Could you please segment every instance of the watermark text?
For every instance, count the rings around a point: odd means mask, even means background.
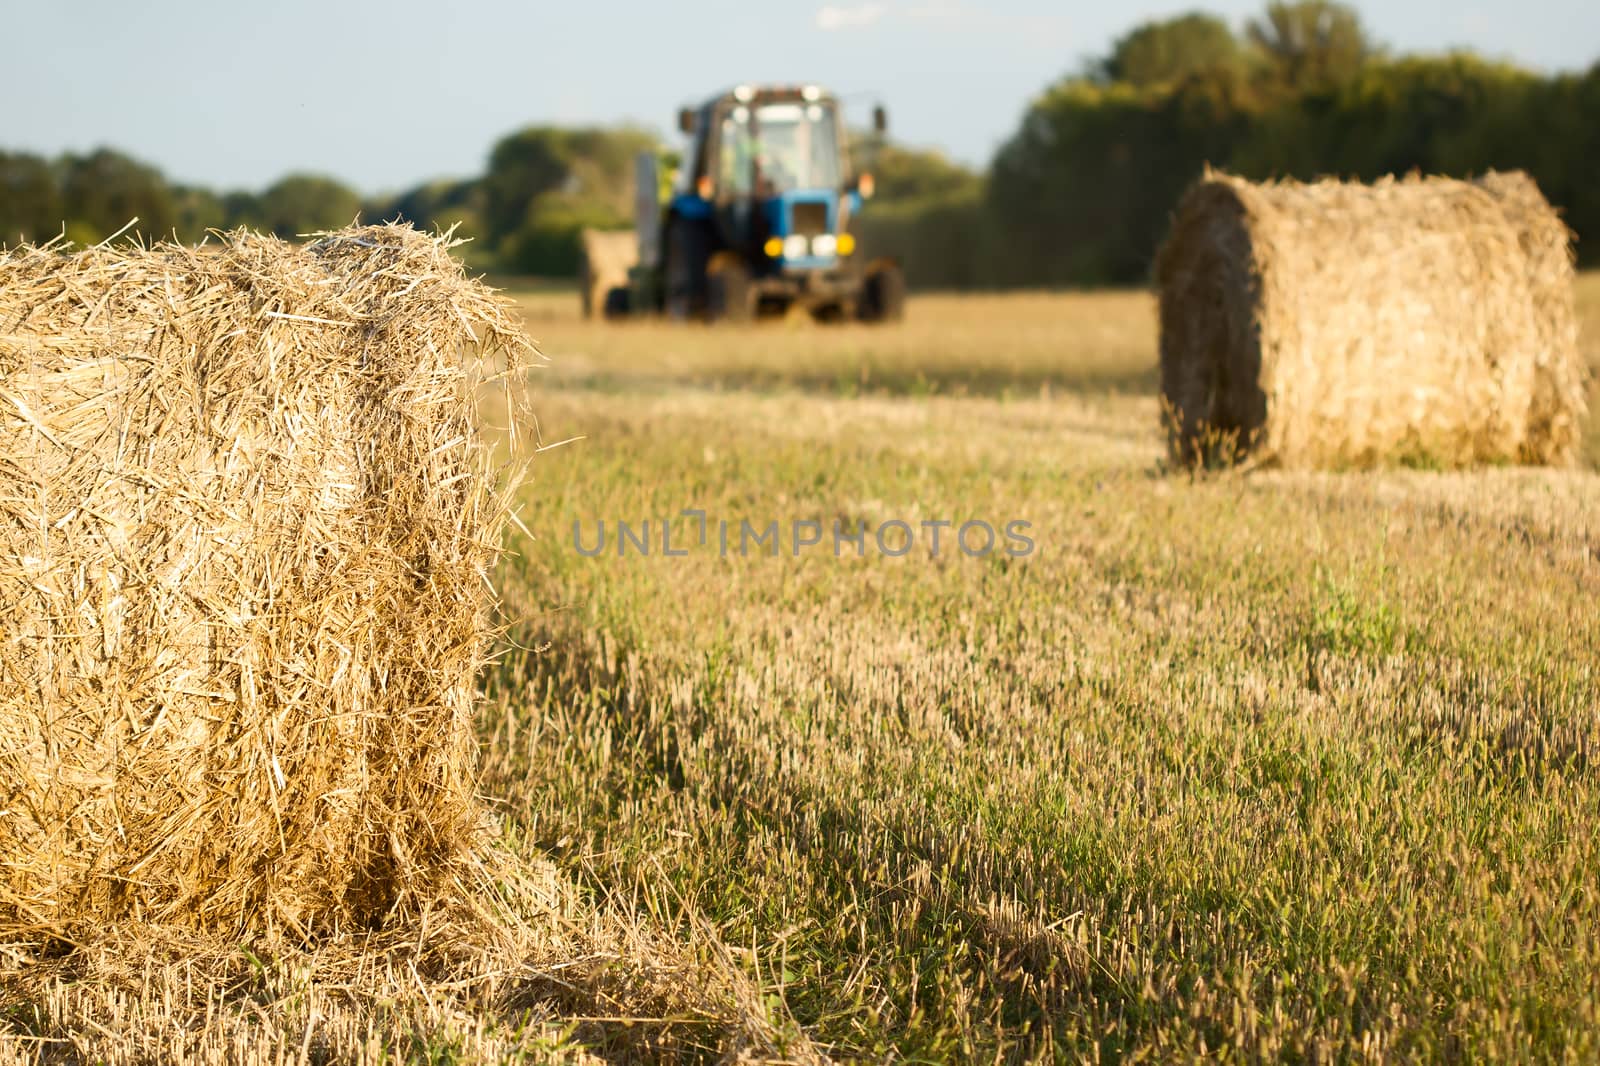
[[[597,520],[572,522],[572,545],[582,557],[685,557],[698,552],[714,552],[720,557],[798,557],[809,554],[831,553],[835,558],[878,556],[900,558],[921,550],[933,559],[948,556],[1025,558],[1037,549],[1030,522],[1022,520],[992,522],[981,519],[892,519],[874,524],[865,520],[773,519],[766,521],[712,519],[704,509],[685,509],[674,519]]]

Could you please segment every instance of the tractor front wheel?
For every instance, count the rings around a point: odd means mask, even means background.
[[[603,303],[603,314],[606,319],[619,319],[627,317],[631,310],[631,290],[625,286],[615,286],[606,291]]]
[[[906,289],[903,273],[897,264],[888,260],[880,260],[870,265],[867,269],[858,303],[858,317],[865,322],[900,322],[904,317]]]

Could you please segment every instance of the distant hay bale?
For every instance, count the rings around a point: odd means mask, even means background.
[[[611,288],[627,286],[630,270],[638,264],[637,240],[633,231],[615,232],[585,228],[581,233],[582,259],[580,274],[580,289],[584,317],[591,317],[604,312],[606,294]]]
[[[517,360],[526,343],[496,296],[465,277],[442,240],[387,225],[341,231],[300,246],[239,232],[212,247],[96,248],[71,255],[25,247],[0,254],[0,939],[80,936],[121,917],[211,929],[316,929],[370,922],[458,868],[477,826],[472,688],[489,633],[487,580],[506,509],[487,446],[474,431],[472,378],[483,357]]]
[[[1210,171],[1185,195],[1156,264],[1161,333],[1161,379],[1173,458],[1189,464],[1234,450],[1289,466],[1341,466],[1412,460],[1449,465],[1507,461],[1561,466],[1574,460],[1587,405],[1573,300],[1570,233],[1530,179],[1522,173],[1492,174],[1474,182],[1435,178],[1386,179],[1372,185],[1335,182],[1258,184]]]

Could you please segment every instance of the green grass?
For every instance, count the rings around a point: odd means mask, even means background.
[[[1593,474],[1519,470],[1175,477],[1160,471],[1151,327],[1143,296],[926,299],[903,330],[705,330],[580,324],[533,300],[531,325],[555,360],[535,394],[544,439],[585,438],[540,456],[523,519],[536,534],[502,570],[515,648],[491,679],[486,785],[513,831],[546,851],[591,893],[733,954],[755,979],[770,1010],[822,1050],[844,1059],[925,1061],[1115,1057],[1591,1059],[1600,1053],[1600,787],[1595,778],[1600,632],[1600,481]],[[674,524],[688,557],[580,555],[571,527],[670,518],[688,507],[729,522],[1027,520],[1037,549],[1025,558],[931,555],[924,539],[904,558],[721,554]],[[1592,329],[1600,294],[1586,278],[1583,304]]]

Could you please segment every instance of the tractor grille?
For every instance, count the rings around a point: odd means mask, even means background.
[[[791,204],[790,227],[789,232],[796,235],[811,237],[829,232],[828,223],[828,209],[826,203],[812,202],[803,202]]]

